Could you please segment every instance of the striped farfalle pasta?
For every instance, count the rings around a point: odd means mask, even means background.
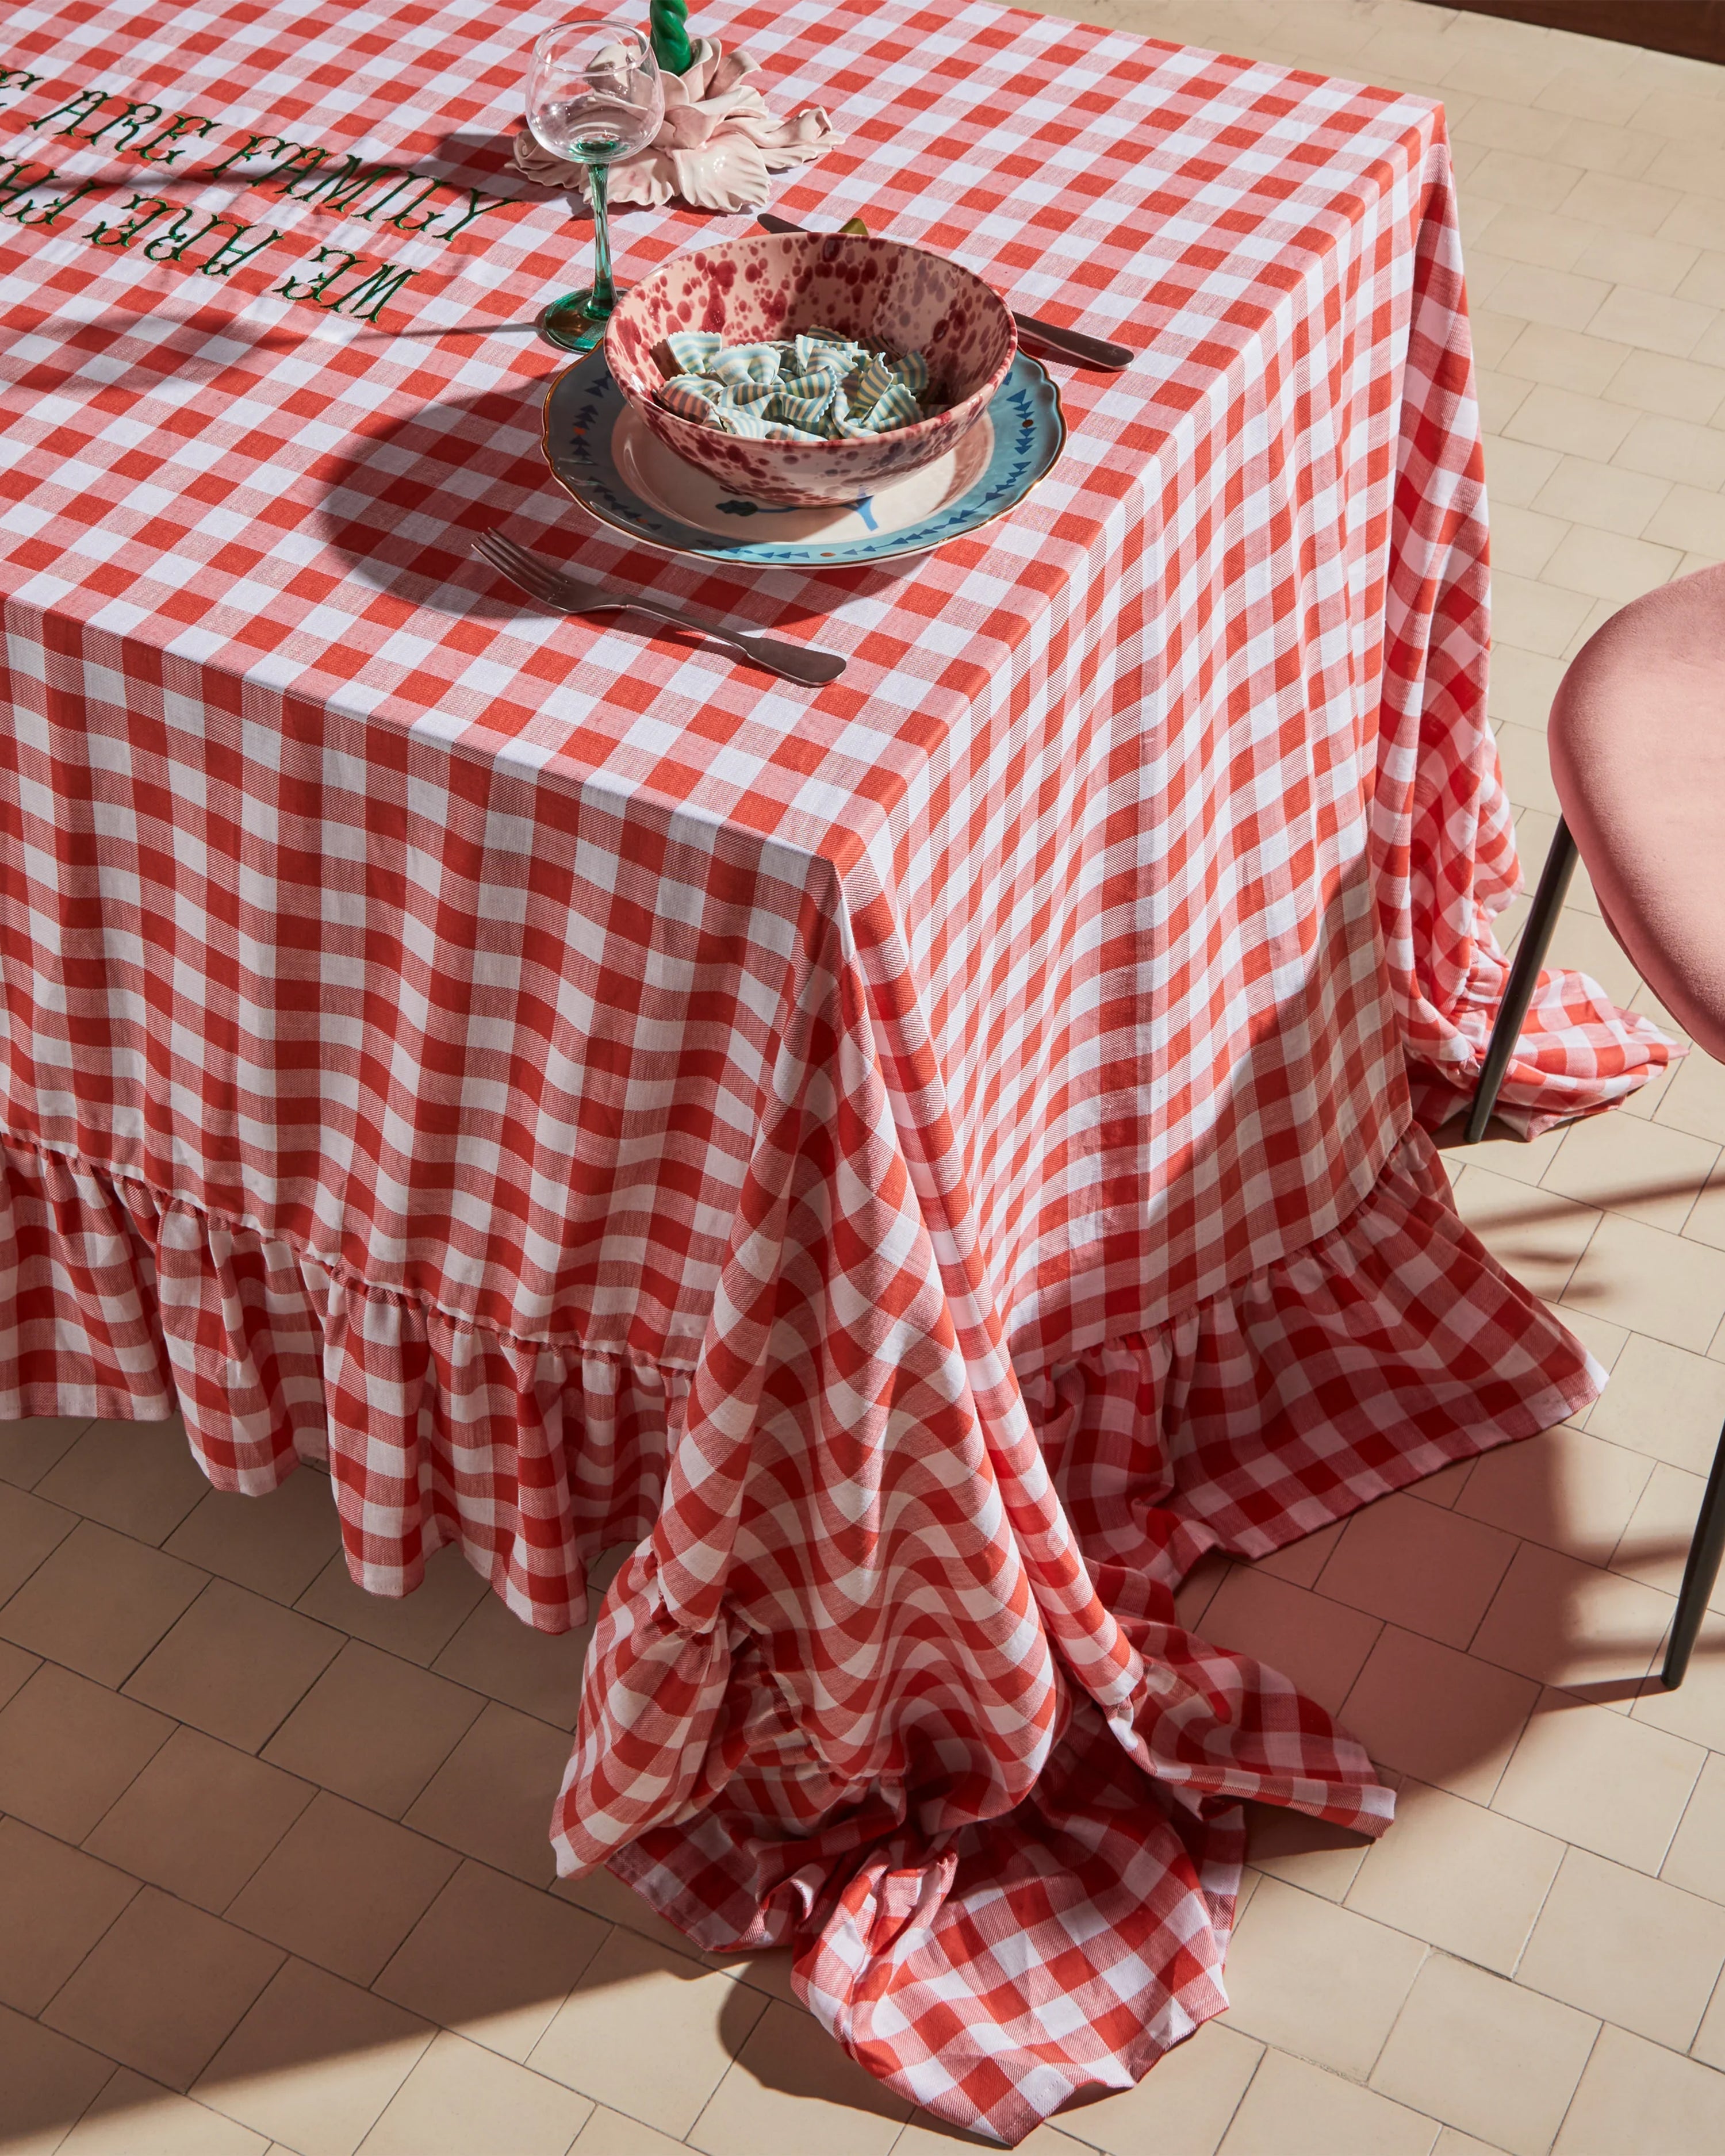
[[[906,427],[942,407],[929,400],[930,370],[922,352],[894,355],[817,326],[778,342],[726,346],[716,332],[680,331],[665,339],[660,362],[668,377],[656,388],[657,401],[680,417],[738,437],[809,442],[855,439]]]

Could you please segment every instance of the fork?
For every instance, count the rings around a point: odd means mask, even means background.
[[[715,619],[640,595],[614,593],[565,575],[558,567],[493,530],[486,530],[474,542],[473,551],[528,595],[555,611],[578,617],[618,608],[640,612],[678,628],[700,634],[768,670],[805,685],[819,685],[834,680],[844,670],[846,660],[834,654],[742,631]]]
[[[1020,333],[1074,364],[1113,372],[1123,371],[1141,355],[1132,347],[1014,312],[1012,317]],[[771,213],[758,213],[756,220],[760,227],[773,235],[796,234],[807,229]],[[839,229],[845,233],[868,236],[867,228],[860,219],[853,218]]]

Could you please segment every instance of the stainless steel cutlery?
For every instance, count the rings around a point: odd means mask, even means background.
[[[704,636],[762,669],[805,685],[820,685],[835,680],[845,670],[845,659],[816,647],[795,644],[745,630],[655,597],[614,592],[585,583],[495,531],[488,529],[474,543],[473,551],[539,603],[557,612],[578,617],[619,609],[639,612],[680,629]]]

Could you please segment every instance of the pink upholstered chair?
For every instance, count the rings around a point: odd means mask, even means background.
[[[1483,1137],[1579,855],[1586,863],[1606,924],[1656,995],[1703,1051],[1725,1061],[1725,567],[1679,579],[1623,608],[1589,640],[1562,681],[1549,717],[1549,755],[1562,813],[1492,1034],[1466,1132],[1469,1143]],[[1722,1433],[1692,1540],[1661,1677],[1667,1689],[1681,1684],[1725,1548],[1725,1433]]]

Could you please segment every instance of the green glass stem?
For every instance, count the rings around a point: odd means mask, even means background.
[[[613,279],[606,197],[606,166],[596,163],[586,165],[594,223],[594,269],[592,285],[567,294],[542,311],[538,325],[542,336],[561,349],[574,352],[590,351],[598,343],[617,301]]]
[[[607,320],[615,306],[606,194],[607,169],[603,163],[588,164],[587,168],[594,227],[594,266],[593,284],[587,295],[587,312],[593,320]]]

